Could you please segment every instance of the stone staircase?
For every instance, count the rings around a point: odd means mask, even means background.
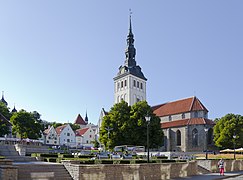
[[[62,164],[50,163],[46,163],[42,162],[38,163],[39,162],[31,164],[21,164],[15,163],[15,167],[16,165],[18,168],[18,180],[72,180],[72,178],[68,172]]]
[[[36,158],[28,156],[20,156],[18,152],[16,151],[15,146],[11,145],[1,145],[0,148],[0,155],[5,157],[7,159],[13,160],[15,162],[23,162],[36,161]]]

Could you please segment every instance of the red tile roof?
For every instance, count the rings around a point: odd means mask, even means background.
[[[178,120],[167,122],[161,123],[161,128],[165,129],[168,128],[177,127],[189,125],[205,125],[203,124],[211,125],[215,125],[215,122],[211,120],[204,118],[192,118],[190,119],[186,119]]]
[[[83,119],[79,113],[78,115],[74,123],[74,124],[85,125],[87,124]]]
[[[171,115],[182,113],[199,110],[203,110],[208,112],[208,110],[206,108],[200,101],[197,97],[192,97],[188,98],[171,102],[166,103],[158,105],[152,107],[154,113],[157,116],[161,117]]]
[[[89,128],[82,128],[84,129],[80,129],[76,130],[75,134],[77,135],[75,136],[81,136],[86,133]]]
[[[61,126],[60,126],[55,129],[58,135],[60,135],[62,130],[68,125],[63,125]]]

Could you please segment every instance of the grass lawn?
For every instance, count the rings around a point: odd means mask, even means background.
[[[220,158],[227,159],[234,159],[234,154],[232,153],[229,153],[225,154],[215,154],[217,155],[212,154],[208,154],[208,159],[222,159]],[[198,159],[205,159],[205,156],[207,155],[203,154],[195,154],[197,160]],[[243,159],[243,154],[236,154],[236,159]]]

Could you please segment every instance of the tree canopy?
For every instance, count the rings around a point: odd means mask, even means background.
[[[239,115],[232,114],[228,114],[223,117],[219,119],[217,119],[216,124],[214,128],[214,141],[216,146],[222,149],[223,148],[233,148],[235,143],[236,148],[243,147],[243,141],[240,140],[243,139],[243,116]],[[235,135],[235,138],[232,137]]]
[[[160,125],[160,118],[155,116],[146,101],[141,101],[137,103],[132,106],[128,106],[128,105],[124,100],[122,102],[115,104],[108,113],[103,119],[100,131],[100,142],[111,149],[118,145],[146,145],[147,141],[147,123],[144,116],[150,116],[151,118],[150,122],[148,127],[149,129],[150,148],[156,148],[161,146],[163,142],[163,132]]]
[[[13,133],[14,133],[20,136],[20,138],[25,138],[36,139],[40,137],[41,133],[41,125],[38,121],[37,119],[38,119],[35,112],[31,113],[27,112],[24,110],[20,110],[20,111],[13,114],[10,120],[13,125]]]
[[[0,119],[0,137],[1,137],[5,135],[10,133],[10,129],[8,123],[7,124],[4,120]],[[5,118],[9,120],[11,116],[9,109],[4,103],[0,102],[0,112]]]

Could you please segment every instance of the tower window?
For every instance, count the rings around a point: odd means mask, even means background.
[[[137,80],[137,86],[139,89],[139,82]]]
[[[142,90],[143,88],[143,84],[141,82],[140,87]]]
[[[119,89],[120,85],[119,81],[117,84],[117,89]]]
[[[123,88],[123,80],[121,83],[121,88]]]
[[[134,87],[136,87],[136,81],[134,79],[133,83],[134,81]]]
[[[126,88],[127,84],[127,80],[124,81],[124,85]]]
[[[186,118],[185,117],[185,113],[182,113],[182,119]]]

